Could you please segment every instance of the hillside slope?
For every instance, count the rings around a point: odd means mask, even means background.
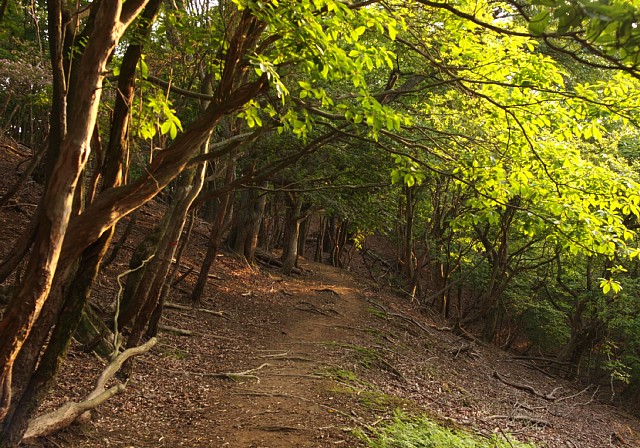
[[[366,446],[365,442],[353,434],[355,429],[374,438],[373,432],[384,427],[399,413],[409,420],[423,414],[444,424],[488,437],[494,434],[547,447],[640,447],[640,421],[605,403],[610,397],[610,391],[588,388],[546,376],[501,351],[472,343],[418,312],[407,300],[388,291],[376,291],[360,278],[332,267],[302,260],[303,275],[284,277],[269,266],[249,266],[228,254],[221,254],[214,266],[202,306],[205,311],[168,308],[162,324],[192,332],[188,337],[166,330],[150,353],[137,359],[125,393],[114,398],[94,412],[92,421],[38,441],[38,447],[281,447]],[[59,386],[47,400],[46,410],[86,395],[103,366],[95,357],[74,346],[61,374]],[[132,241],[125,246],[117,261],[105,270],[94,294],[97,302],[107,311],[117,294],[116,276],[125,271],[133,246],[161,215],[163,207],[155,203],[144,206]],[[0,210],[1,257],[26,224],[38,196],[38,185],[30,182],[11,203]],[[187,298],[205,247],[207,224],[198,222],[180,272],[191,272],[171,293],[170,302],[188,307]],[[0,181],[0,193],[6,191],[19,173],[13,169],[25,155],[1,153],[5,175]]]
[[[325,265],[303,262],[304,276],[286,279],[266,268],[248,267],[230,256],[220,256],[204,308],[223,314],[168,309],[164,324],[194,331],[193,336],[179,336],[166,331],[151,353],[138,361],[125,393],[99,409],[93,422],[42,441],[42,446],[229,447],[277,447],[366,446],[351,433],[356,428],[384,426],[399,409],[407,415],[426,414],[449,425],[485,435],[507,433],[520,440],[548,447],[579,447],[640,446],[640,423],[620,410],[597,401],[607,393],[550,378],[519,363],[500,350],[478,346],[430,323],[392,295],[375,293],[347,273]],[[89,371],[98,369],[90,355],[74,354],[65,369],[62,393],[66,398],[79,394],[78,383],[90,383]],[[180,304],[179,294],[171,299]]]

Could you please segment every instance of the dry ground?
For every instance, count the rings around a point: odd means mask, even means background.
[[[284,277],[271,267],[246,265],[228,254],[219,256],[202,307],[222,315],[190,310],[167,309],[163,324],[193,331],[191,337],[162,332],[159,343],[146,355],[137,359],[125,393],[114,398],[94,412],[91,423],[73,427],[38,442],[41,447],[214,447],[249,448],[364,446],[351,430],[384,425],[399,409],[408,414],[424,413],[449,425],[486,435],[497,432],[509,433],[520,440],[530,440],[542,447],[640,447],[640,421],[606,402],[609,392],[549,377],[514,359],[509,353],[472,344],[416,310],[411,303],[389,291],[377,291],[360,278],[331,267],[302,260],[303,275]],[[73,349],[61,375],[60,384],[46,403],[48,409],[86,394],[103,365],[92,355]],[[162,214],[161,205],[145,206],[136,234],[116,262],[103,273],[95,297],[108,310],[117,294],[116,274],[125,270],[134,242],[147,232]],[[30,183],[10,205],[0,209],[0,256],[4,255],[25,224],[38,196],[37,186]],[[195,268],[202,259],[207,225],[198,223],[180,272]],[[0,162],[5,174],[0,181],[0,196],[18,176],[15,168],[22,155],[0,149]],[[196,274],[192,274],[171,293],[170,301],[185,305]],[[554,391],[554,399],[542,398]]]

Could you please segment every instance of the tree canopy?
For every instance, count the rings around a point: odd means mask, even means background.
[[[634,1],[537,1],[239,0],[162,2],[151,0],[1,3],[0,15],[0,131],[43,155],[38,176],[45,190],[31,224],[0,265],[1,278],[6,281],[27,254],[29,260],[0,323],[0,417],[14,445],[26,428],[17,406],[23,399],[35,406],[40,398],[28,391],[45,378],[52,379],[85,310],[116,224],[159,194],[172,196],[170,212],[130,264],[141,272],[116,323],[134,327],[126,346],[132,348],[158,324],[166,278],[188,215],[203,203],[211,206],[213,261],[227,222],[231,222],[234,246],[251,259],[262,223],[283,221],[284,252],[295,257],[299,226],[315,212],[327,227],[342,224],[343,235],[332,234],[333,245],[346,245],[350,233],[360,249],[367,235],[380,234],[395,244],[397,263],[410,294],[455,320],[459,329],[482,321],[481,338],[509,346],[498,330],[504,322],[526,321],[521,328],[532,346],[553,347],[559,359],[578,365],[585,351],[617,346],[609,371],[640,386],[636,313],[640,304],[635,298],[640,208],[637,143],[640,108],[640,6]],[[547,321],[556,339],[546,341],[529,321]],[[272,204],[282,203],[288,214],[263,217],[268,197]],[[51,338],[51,363],[40,351]],[[79,284],[76,297],[68,293],[70,284]],[[48,372],[34,376],[36,366]]]

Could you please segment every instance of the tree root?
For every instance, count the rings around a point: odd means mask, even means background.
[[[218,316],[223,317],[227,317],[223,311],[215,311],[202,308],[196,308],[189,306],[182,305],[170,302],[164,304],[164,308],[176,309],[186,311],[195,311]]]
[[[178,370],[166,369],[166,371],[175,374],[191,375],[200,376],[204,378],[219,378],[228,379],[233,381],[237,381],[249,379],[255,380],[258,384],[260,381],[259,377],[252,374],[266,367],[271,366],[271,364],[267,363],[262,363],[259,367],[241,372],[206,373]]]
[[[51,434],[70,425],[84,414],[100,405],[110,398],[125,391],[125,384],[119,384],[108,389],[104,389],[106,384],[117,372],[122,366],[125,361],[130,358],[149,351],[157,342],[157,338],[152,338],[143,345],[129,349],[116,356],[100,375],[96,382],[94,390],[81,402],[69,402],[58,409],[37,418],[30,422],[28,428],[23,437],[23,442],[27,443],[33,442],[35,438]]]
[[[494,371],[492,376],[500,381],[505,384],[515,388],[529,393],[533,395],[548,401],[555,401],[559,399],[555,394],[560,388],[555,388],[551,393],[547,394],[540,393],[536,389],[529,385],[522,384],[509,381],[503,377],[496,371]]]
[[[323,310],[316,307],[308,302],[304,301],[302,302],[298,302],[294,308],[301,311],[309,312],[321,315],[328,317],[333,317],[340,314],[338,311],[333,309]]]
[[[525,422],[530,424],[534,426],[546,427],[550,427],[551,425],[549,421],[525,415],[518,414],[513,416],[505,415],[493,415],[485,418],[484,421],[491,420],[504,419],[514,421]]]
[[[158,328],[159,330],[171,333],[182,336],[193,336],[197,334],[198,333],[193,332],[193,331],[166,325],[159,325]]]

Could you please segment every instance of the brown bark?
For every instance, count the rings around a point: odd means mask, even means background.
[[[137,290],[146,291],[150,288],[153,279],[152,272],[155,272],[154,262],[157,264],[156,255],[160,242],[163,238],[169,225],[170,211],[168,211],[152,232],[147,235],[134,251],[129,262],[129,271],[121,299],[119,315],[117,317],[117,327],[121,329],[129,325],[140,311],[144,304],[144,298]]]
[[[282,273],[286,275],[291,275],[292,271],[296,264],[298,253],[298,241],[300,229],[300,221],[305,218],[301,215],[303,196],[298,194],[296,198],[293,193],[287,193],[285,196],[287,203],[287,208],[285,216],[284,238],[283,251],[281,259],[282,263]]]
[[[175,205],[172,209],[167,230],[159,243],[154,261],[145,272],[145,277],[149,279],[138,287],[136,301],[142,305],[135,319],[131,334],[128,339],[127,346],[132,347],[139,343],[154,311],[160,305],[159,313],[163,306],[159,302],[161,298],[161,293],[171,266],[184,226],[189,209],[200,192],[203,186],[205,169],[204,165],[184,173],[180,184],[176,192]],[[206,144],[202,150],[206,152]]]
[[[255,252],[257,245],[258,235],[262,218],[266,204],[266,195],[256,189],[246,189],[240,192],[240,201],[234,209],[233,225],[228,238],[227,243],[231,250],[240,256],[245,258],[249,263],[253,262]]]
[[[166,301],[166,299],[171,289],[174,285],[174,282],[178,272],[179,272],[184,252],[189,243],[194,224],[197,209],[192,209],[189,215],[189,220],[185,234],[181,239],[179,248],[175,258],[175,262],[170,274],[164,281],[160,293],[158,303],[149,320],[146,336],[148,338],[156,336],[159,330],[159,324]]]
[[[0,363],[3,367],[0,376],[0,419],[4,420],[11,402],[11,384],[14,362],[39,315],[44,303],[48,297],[59,260],[72,209],[72,204],[78,180],[87,160],[90,150],[90,139],[95,125],[102,89],[102,83],[109,55],[130,23],[138,14],[146,0],[130,0],[125,6],[120,2],[102,2],[98,12],[96,26],[87,43],[78,68],[78,83],[71,120],[75,124],[63,140],[58,158],[44,196],[43,210],[32,252],[23,280],[0,322]]]
[[[114,245],[108,257],[106,257],[102,265],[104,268],[110,265],[117,257],[120,251],[125,244],[132,231],[135,226],[137,220],[139,209],[131,213],[124,231],[118,240]]]
[[[108,246],[102,240],[109,240],[111,236],[108,231],[104,236],[85,251],[81,265],[82,269],[77,272],[67,291],[64,305],[59,313],[57,321],[44,353],[35,372],[29,381],[25,391],[21,395],[14,411],[8,426],[6,421],[3,433],[5,446],[17,445],[25,432],[30,418],[36,411],[39,405],[55,382],[60,368],[65,358],[72,336],[75,332],[82,315],[83,309],[88,300],[94,280],[97,275],[100,262]],[[37,342],[36,347],[41,346]]]
[[[215,262],[222,238],[225,227],[224,223],[230,211],[232,192],[227,192],[222,195],[216,208],[215,215],[213,220],[205,257],[201,266],[199,275],[191,297],[192,302],[194,306],[200,304],[203,293],[207,283],[209,273],[211,268]],[[235,158],[232,156],[226,172],[225,183],[230,184],[233,180],[235,176]]]

